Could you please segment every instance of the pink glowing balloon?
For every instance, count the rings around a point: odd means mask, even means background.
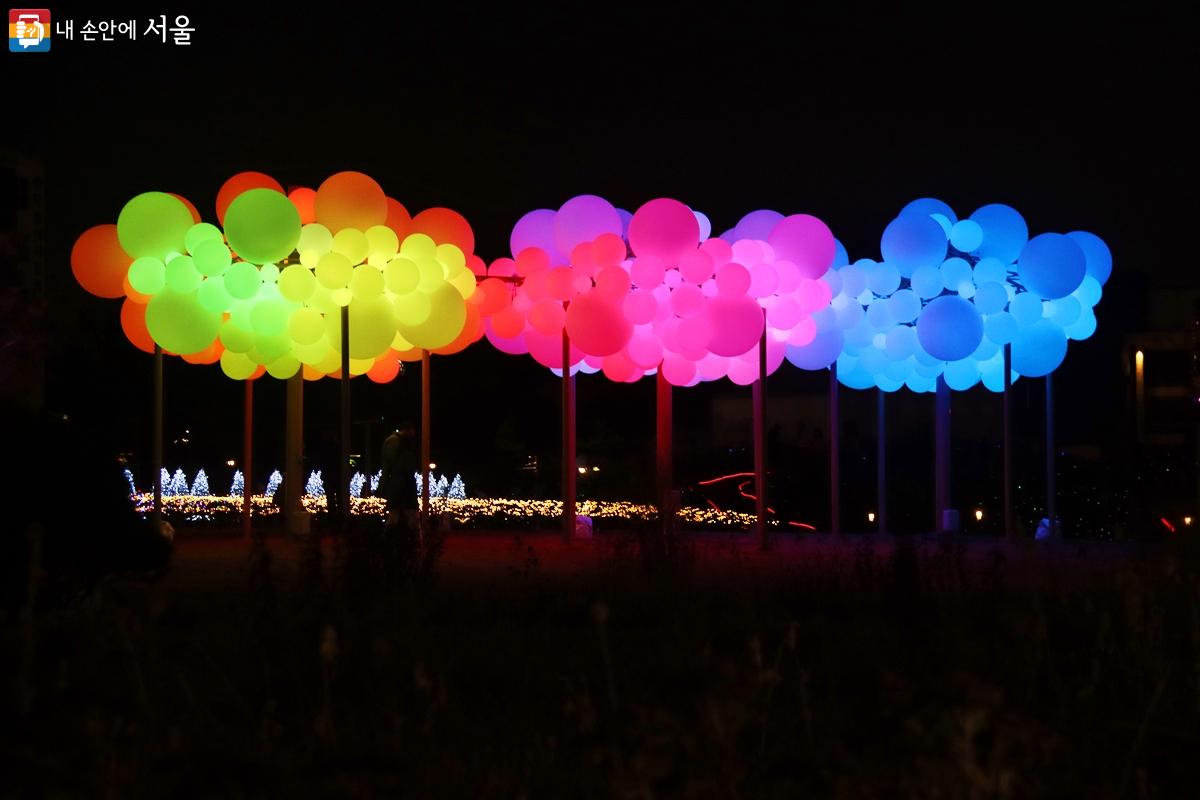
[[[600,270],[595,277],[595,292],[610,302],[621,302],[630,290],[631,282],[631,276],[625,269],[619,266],[611,266]]]
[[[560,335],[565,323],[566,314],[560,302],[554,299],[538,301],[530,310],[528,314],[528,324],[539,333],[546,336]]]
[[[663,283],[665,275],[665,267],[661,260],[651,257],[639,258],[633,261],[631,268],[631,274],[632,282],[640,288],[652,290]]]
[[[536,271],[525,276],[524,280],[521,286],[521,293],[525,294],[534,303],[544,300],[553,299],[550,284],[550,269]]]
[[[747,386],[752,384],[760,378],[757,355],[756,351],[753,359],[732,358],[729,363],[727,376],[734,383],[741,386]]]
[[[677,264],[684,254],[697,248],[700,242],[700,225],[690,208],[679,201],[667,198],[659,198],[643,205],[634,214],[630,224],[628,237],[632,251],[639,256],[653,255],[669,265]]]
[[[710,353],[697,363],[697,374],[702,380],[709,381],[720,379],[727,374],[729,359],[725,357],[720,356]]]
[[[818,332],[815,320],[811,317],[804,317],[791,330],[787,338],[786,343],[797,347],[803,347],[813,342],[816,337]]]
[[[727,356],[739,356],[755,345],[762,334],[764,322],[762,310],[754,300],[743,296],[722,295],[707,302],[706,317],[713,331],[709,344],[710,351],[718,355]]]
[[[779,259],[790,261],[799,268],[803,276],[815,279],[821,277],[832,265],[836,251],[836,244],[833,235],[824,222],[810,215],[800,214],[787,217],[778,223],[767,239]]]
[[[650,369],[656,367],[663,358],[663,350],[660,340],[651,332],[636,331],[625,348],[625,353],[631,362],[642,369]]]
[[[790,330],[800,321],[804,314],[799,302],[794,297],[786,296],[778,299],[767,311],[767,321],[771,327],[783,330]]]
[[[718,285],[715,278],[710,278],[703,283],[701,287],[701,291],[706,298],[718,297],[719,291]]]
[[[728,263],[718,268],[716,275],[716,281],[719,295],[727,297],[740,297],[745,295],[751,285],[751,277],[749,271],[739,263]]]
[[[678,353],[682,348],[678,338],[679,323],[682,321],[673,316],[668,319],[662,321],[655,325],[655,329],[665,351]]]
[[[598,267],[616,266],[627,257],[626,244],[619,234],[605,233],[595,239],[592,245],[592,255]]]
[[[488,268],[488,275],[498,277],[511,277],[516,275],[516,261],[506,258],[501,258],[494,261]]]
[[[621,220],[614,207],[605,199],[592,195],[581,195],[569,200],[560,207],[554,219],[554,242],[560,253],[571,253],[578,244],[592,241],[603,234],[611,233],[620,237],[622,230]]]
[[[687,253],[680,259],[679,270],[684,280],[693,284],[700,285],[713,276],[714,268],[712,256],[703,250],[698,249]]]
[[[554,228],[556,212],[549,209],[538,209],[527,213],[514,225],[510,238],[510,251],[514,257],[528,247],[538,247],[550,254],[558,263],[565,260],[555,245]]]
[[[696,377],[696,363],[691,360],[669,353],[664,356],[661,368],[663,375],[667,382],[675,386],[686,386]]]
[[[573,298],[576,293],[576,274],[572,268],[564,267],[557,267],[550,270],[547,275],[547,289],[550,297],[559,301],[567,301]]]
[[[767,345],[767,375],[773,374],[782,364],[785,359],[787,345],[783,342],[775,341],[768,338]]]
[[[562,369],[562,334],[546,335],[535,330],[527,330],[523,335],[529,353],[539,364],[554,369]],[[571,346],[568,354],[569,362],[568,366],[572,366],[580,361],[584,355],[576,347]]]
[[[767,263],[757,263],[750,268],[751,283],[748,292],[752,297],[765,298],[774,293],[777,289],[779,282],[778,274],[772,265]]]
[[[672,290],[671,299],[672,309],[676,315],[682,318],[695,317],[703,312],[706,300],[699,287],[693,284],[683,284]]]
[[[776,260],[772,265],[776,272],[778,279],[777,294],[782,295],[788,294],[794,291],[799,284],[802,277],[800,270],[791,262],[783,260]]]
[[[767,256],[759,242],[746,239],[735,242],[732,246],[732,261],[738,263],[746,265],[750,265],[764,261]]]
[[[598,292],[593,292],[579,297],[571,303],[566,316],[566,330],[573,344],[589,355],[608,356],[621,350],[632,336],[632,325],[624,316],[620,302],[611,300]]]
[[[643,289],[636,289],[629,293],[623,300],[623,311],[627,319],[631,322],[638,325],[650,323],[655,317],[658,307],[657,301],[652,293]]]
[[[831,300],[831,288],[823,280],[807,278],[802,278],[794,293],[794,295],[805,313],[813,313],[828,306]]]
[[[485,335],[491,345],[501,352],[512,355],[521,355],[528,352],[523,332],[518,333],[515,337],[505,337],[496,332],[493,318],[485,321]]]
[[[732,248],[730,244],[722,239],[717,238],[713,239],[709,239],[702,243],[699,249],[709,255],[712,259],[714,268],[726,263],[732,260]]]
[[[622,353],[615,353],[604,358],[602,369],[606,377],[615,382],[629,382],[642,376],[643,371],[632,362]]]
[[[516,271],[518,275],[525,276],[550,269],[551,263],[550,255],[543,248],[531,247],[520,251],[516,256]]]
[[[683,280],[681,275],[677,269],[668,269],[665,273],[663,283],[669,288],[674,289],[682,284]]]
[[[709,344],[712,337],[712,329],[707,317],[700,316],[682,320],[678,324],[675,331],[677,342],[677,353],[691,360],[696,361],[705,357],[709,351]]]

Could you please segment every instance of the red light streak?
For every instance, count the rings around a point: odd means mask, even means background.
[[[1164,517],[1160,517],[1160,520],[1165,527],[1172,533],[1176,532],[1175,526],[1168,520]]]
[[[740,472],[709,479],[704,481],[700,481],[697,485],[704,486],[712,485],[723,481],[741,477],[754,477],[754,472]]]

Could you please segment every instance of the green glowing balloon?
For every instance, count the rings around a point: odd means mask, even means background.
[[[229,310],[234,301],[225,288],[223,279],[219,277],[205,279],[201,284],[198,291],[198,299],[202,307],[211,312],[221,313]]]
[[[420,269],[414,261],[403,256],[399,256],[389,261],[384,268],[385,285],[388,290],[396,294],[406,294],[416,289],[421,277]]]
[[[256,334],[267,336],[279,336],[285,333],[287,329],[290,310],[284,302],[278,300],[260,299],[254,306],[251,312],[251,323]]]
[[[219,339],[227,351],[237,353],[246,353],[254,344],[254,334],[249,328],[239,326],[231,319],[223,322],[220,327]]]
[[[276,284],[280,275],[280,269],[274,264],[264,264],[260,270],[260,274],[264,283]]]
[[[291,351],[291,339],[285,334],[276,336],[262,335],[256,335],[254,347],[249,351],[249,355],[260,364],[268,364],[283,356]]]
[[[261,276],[258,269],[251,263],[242,261],[233,263],[225,273],[223,277],[226,289],[233,298],[241,300],[247,300],[256,296],[261,288]]]
[[[245,260],[260,264],[282,260],[294,251],[299,240],[301,229],[299,212],[286,196],[271,189],[257,188],[242,193],[228,207],[224,220],[226,235],[233,250]]]
[[[282,296],[294,302],[305,302],[312,294],[316,284],[316,280],[311,270],[301,264],[292,264],[285,267],[280,274],[277,285]]]
[[[191,213],[185,204],[170,194],[159,192],[146,192],[133,198],[124,206],[118,218],[118,239],[122,249],[134,258],[153,256],[165,262],[173,254],[183,254],[186,250],[186,236],[193,224]]]
[[[257,370],[258,365],[245,354],[226,349],[220,360],[221,370],[229,377],[236,380],[246,380]]]
[[[165,288],[165,266],[162,260],[156,257],[148,256],[139,258],[133,261],[129,268],[128,275],[130,285],[138,292],[148,295],[156,295]]]
[[[165,281],[167,289],[179,293],[186,293],[194,291],[199,288],[202,277],[194,264],[194,260],[189,256],[177,256],[167,263],[165,270]]]
[[[204,276],[220,276],[229,268],[232,262],[231,252],[220,238],[203,240],[195,248],[189,247],[196,267]]]
[[[346,287],[353,274],[353,265],[345,255],[335,252],[331,252],[321,257],[316,268],[316,279],[325,287],[332,290]]]
[[[200,305],[197,292],[181,293],[167,290],[152,297],[147,307],[146,314],[147,328],[153,339],[166,350],[182,355],[197,353],[210,345],[217,336],[221,323],[221,315],[207,310]]]
[[[368,241],[364,233],[354,228],[344,228],[334,235],[333,242],[333,252],[339,253],[347,258],[351,264],[358,264],[364,261],[368,254]]]
[[[300,308],[292,312],[288,324],[289,337],[297,344],[303,346],[310,346],[320,342],[325,333],[324,318],[320,312],[312,308]]]
[[[415,291],[408,294],[398,296],[394,299],[393,306],[396,320],[402,326],[413,326],[421,324],[428,318],[431,311],[430,295],[419,291]]]
[[[197,254],[200,245],[208,241],[214,241],[224,244],[224,237],[220,229],[209,223],[202,222],[192,225],[185,235],[185,245],[187,252],[194,256]]]
[[[385,279],[381,270],[373,266],[367,264],[356,267],[350,283],[350,289],[356,300],[367,300],[379,297],[383,293],[385,285]]]
[[[300,362],[295,356],[289,353],[284,355],[272,362],[266,365],[267,371],[271,376],[282,380],[292,377],[300,368]]]

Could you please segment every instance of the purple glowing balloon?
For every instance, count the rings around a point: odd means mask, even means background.
[[[532,247],[540,248],[548,253],[554,263],[565,263],[566,260],[556,246],[554,232],[556,212],[549,209],[538,209],[527,213],[514,225],[510,238],[510,249],[514,258],[525,249]]]
[[[607,201],[600,197],[592,195],[581,195],[569,200],[560,207],[554,219],[554,242],[559,252],[570,253],[578,244],[589,242],[604,234],[611,233],[619,236],[623,233],[620,217],[615,208]]]
[[[824,222],[810,215],[798,214],[780,220],[767,239],[778,259],[791,262],[799,269],[803,277],[819,278],[827,272],[833,263],[836,253],[836,243],[831,232]]]
[[[784,219],[784,215],[776,211],[763,209],[751,212],[742,217],[733,230],[734,239],[754,239],[766,241],[778,223]]]

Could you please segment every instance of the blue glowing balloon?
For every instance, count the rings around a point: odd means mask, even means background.
[[[845,347],[850,348],[860,349],[869,347],[873,345],[874,336],[878,331],[871,326],[868,321],[864,318],[855,326],[845,331],[844,334]]]
[[[893,265],[885,262],[870,266],[867,271],[867,279],[869,288],[876,294],[882,296],[889,296],[898,289],[901,279],[900,271]]]
[[[930,393],[934,391],[936,387],[936,377],[931,378],[923,376],[915,371],[906,378],[905,383],[906,387],[911,391],[918,393]]]
[[[1095,277],[1089,275],[1084,278],[1079,287],[1071,294],[1086,308],[1092,308],[1100,301],[1103,291],[1101,285]]]
[[[844,295],[834,299],[840,304],[834,306],[838,327],[845,331],[856,327],[862,323],[865,313],[862,306],[855,300],[847,301]]]
[[[1089,308],[1083,308],[1080,313],[1079,317],[1072,323],[1063,330],[1068,338],[1079,341],[1089,338],[1096,331],[1096,319],[1093,311]]]
[[[950,236],[950,242],[959,252],[968,253],[976,251],[982,243],[983,237],[983,231],[979,223],[970,219],[958,221],[953,227]]]
[[[890,316],[898,323],[911,323],[916,319],[921,310],[921,301],[915,292],[910,289],[899,289],[887,299]]]
[[[827,271],[820,279],[824,281],[830,290],[830,298],[835,297],[841,293],[843,284],[843,279],[840,270],[835,267]]]
[[[956,361],[970,355],[978,346],[983,336],[983,318],[971,303],[953,295],[946,295],[931,301],[924,309],[917,322],[917,333],[922,348],[931,355],[944,361]]]
[[[969,218],[981,226],[983,237],[976,253],[982,258],[995,258],[1005,264],[1011,264],[1017,259],[1028,239],[1028,228],[1022,216],[1014,209],[1004,204],[990,204],[977,209]]]
[[[949,205],[939,199],[926,197],[909,202],[900,212],[900,216],[911,214],[922,215],[926,216],[936,214],[943,215],[952,226],[957,220],[955,213]]]
[[[917,346],[917,336],[915,328],[907,325],[899,325],[886,332],[884,351],[888,358],[894,361],[906,360],[913,356]]]
[[[1021,327],[1012,314],[1006,311],[1002,311],[987,316],[984,323],[985,334],[988,339],[998,345],[1008,344],[1016,337]]]
[[[910,357],[905,359],[891,361],[883,374],[893,381],[903,382],[913,371],[916,363],[914,359]]]
[[[833,329],[819,332],[812,342],[801,347],[787,346],[785,354],[787,359],[792,365],[801,369],[810,370],[824,369],[834,362],[841,353],[843,345],[843,335],[841,330]]]
[[[1085,253],[1087,275],[1095,279],[1102,287],[1111,274],[1112,262],[1111,252],[1105,242],[1097,236],[1088,232],[1078,231],[1067,234]]]
[[[943,277],[939,266],[933,265],[926,265],[915,269],[910,278],[910,285],[913,291],[922,299],[931,299],[941,294],[943,290]]]
[[[1033,238],[1023,248],[1018,261],[1018,276],[1025,288],[1045,299],[1058,299],[1068,295],[1078,288],[1086,274],[1086,258],[1082,249],[1072,238],[1062,234],[1046,233]]]
[[[842,283],[842,293],[851,298],[855,298],[865,290],[867,286],[867,275],[863,268],[856,263],[848,265],[840,269],[839,273]]]
[[[877,331],[885,331],[893,327],[896,323],[890,312],[888,299],[882,298],[876,298],[867,307],[866,312],[866,316],[868,324]]]
[[[978,362],[971,358],[965,358],[960,360],[947,363],[943,373],[947,384],[953,391],[964,391],[973,387],[981,379]]]
[[[812,318],[818,332],[823,332],[833,330],[837,328],[837,320],[835,310],[831,307],[827,306],[812,314]]]
[[[832,266],[833,269],[838,269],[850,263],[848,252],[842,243],[835,238],[835,257]]]
[[[911,277],[917,268],[930,265],[937,266],[945,259],[948,243],[946,233],[938,223],[927,215],[915,214],[903,214],[891,222],[884,231],[881,241],[881,250],[884,261],[893,264],[903,277]]]
[[[1072,295],[1053,301],[1049,318],[1056,324],[1065,329],[1072,324],[1079,318],[1082,308],[1080,302]]]
[[[941,226],[947,237],[949,239],[955,223],[952,223],[950,219],[944,215],[939,213],[933,213],[928,216],[933,219]]]
[[[875,376],[875,381],[876,387],[885,392],[891,393],[896,391],[904,386],[903,380],[897,380],[893,379],[885,373],[880,373]]]
[[[872,347],[864,349],[860,354],[859,359],[859,368],[871,375],[876,375],[883,372],[887,367],[889,362],[886,356],[881,350]]]
[[[936,361],[932,363],[924,363],[918,359],[914,368],[915,373],[927,378],[935,378],[942,374],[946,362]]]
[[[839,382],[851,388],[860,389],[866,389],[874,386],[874,380],[872,376],[860,367],[858,357],[842,354],[837,359],[837,375]]]
[[[1059,326],[1047,319],[1042,319],[1032,325],[1022,328],[1012,343],[1012,362],[1014,371],[1027,377],[1039,377],[1049,374],[1061,364],[1067,352],[1067,337]]]
[[[1003,285],[995,282],[985,282],[978,286],[974,295],[973,301],[980,312],[984,314],[993,314],[1002,310],[1008,303],[1008,294]]]
[[[959,257],[953,257],[945,260],[941,265],[940,269],[944,288],[953,292],[963,292],[963,284],[970,284],[973,290],[973,273],[969,262]]]
[[[1008,279],[1008,269],[1004,263],[994,258],[983,258],[976,263],[973,269],[973,282],[978,286],[990,282],[1005,284]]]
[[[1033,324],[1044,316],[1042,300],[1037,294],[1030,292],[1025,292],[1014,296],[1009,305],[1009,311],[1020,326],[1025,327]]]

